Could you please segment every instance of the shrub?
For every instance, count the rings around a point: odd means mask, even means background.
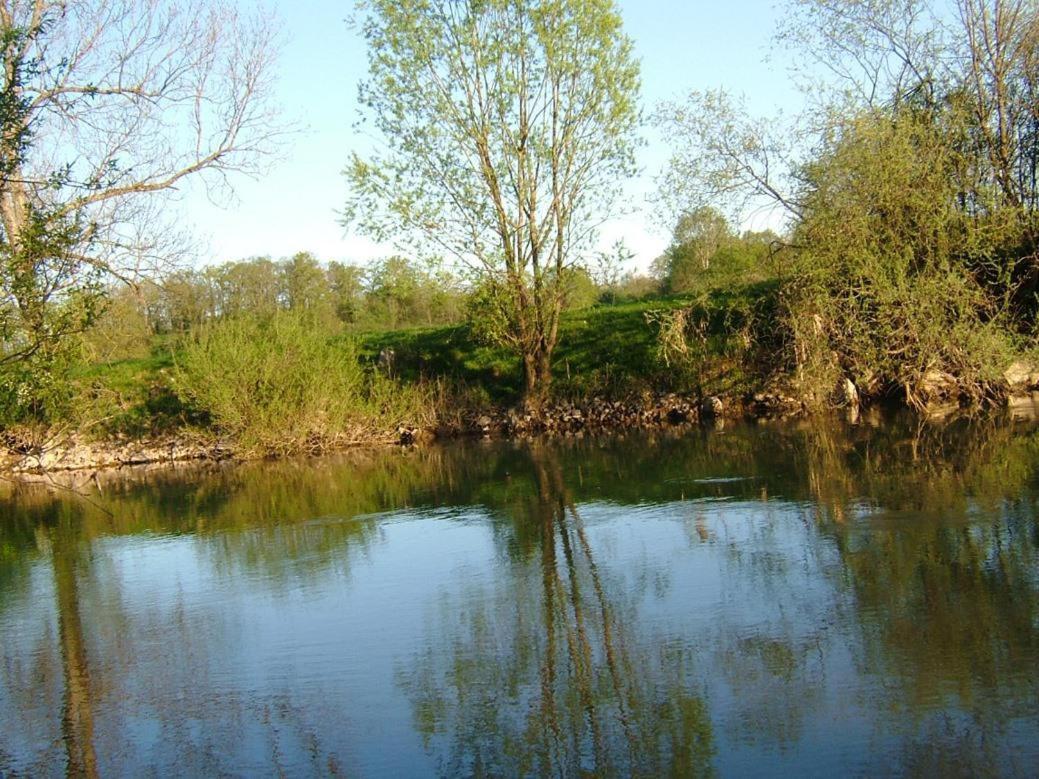
[[[810,389],[822,400],[841,376],[850,378],[870,395],[898,390],[911,405],[924,406],[936,381],[954,385],[952,393],[977,401],[999,391],[1000,377],[1014,350],[1013,333],[997,301],[979,282],[973,270],[979,257],[988,254],[1002,239],[983,228],[981,220],[961,210],[958,172],[963,162],[945,127],[927,112],[868,113],[848,119],[830,141],[823,154],[804,170],[803,217],[793,236],[793,274],[784,292],[785,319],[793,336],[793,363]]]
[[[279,453],[320,448],[352,436],[374,424],[380,416],[368,405],[366,376],[352,342],[338,338],[333,344],[324,332],[290,312],[264,318],[249,316],[229,319],[201,328],[186,344],[177,361],[175,381],[178,393],[207,417],[218,431],[231,437],[240,449],[254,453]]]
[[[775,355],[780,349],[784,333],[775,327],[778,291],[776,282],[760,282],[702,293],[685,306],[651,310],[646,313],[647,322],[656,329],[656,359],[670,373],[670,389],[697,392],[700,396],[749,394],[766,381],[775,368]]]

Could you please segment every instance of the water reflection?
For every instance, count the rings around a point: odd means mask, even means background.
[[[478,443],[410,452],[368,452],[326,460],[169,472],[108,483],[89,500],[26,486],[7,489],[0,526],[0,775],[92,775],[124,773],[400,775],[864,773],[1029,775],[1039,757],[1039,433],[1014,424],[870,425],[755,427],[550,444]]]
[[[97,759],[94,746],[93,693],[81,617],[77,573],[80,546],[76,537],[69,538],[68,527],[55,531],[51,539],[52,565],[54,574],[64,687],[65,691],[61,722],[63,739],[67,754],[67,771],[70,776],[98,777]]]
[[[437,766],[444,775],[667,775],[700,775],[708,770],[713,749],[710,719],[692,674],[692,656],[681,647],[657,644],[631,632],[631,603],[625,604],[619,587],[611,587],[598,563],[580,512],[564,480],[558,452],[536,444],[529,449],[529,468],[535,488],[524,500],[513,503],[504,517],[522,553],[513,563],[507,587],[487,592],[468,590],[459,604],[441,600],[435,635],[422,662],[401,672],[402,683],[412,700],[416,725],[428,747],[444,747]]]

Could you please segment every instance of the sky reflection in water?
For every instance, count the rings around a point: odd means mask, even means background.
[[[560,443],[472,443],[412,452],[357,453],[341,458],[159,474],[108,484],[96,503],[25,487],[8,490],[0,529],[0,774],[360,775],[721,774],[1031,774],[1039,764],[1039,527],[1036,509],[1039,437],[1032,429],[999,424],[912,428],[757,427]]]

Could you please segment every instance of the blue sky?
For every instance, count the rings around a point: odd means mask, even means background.
[[[345,199],[346,183],[340,173],[352,150],[363,150],[371,141],[354,134],[357,83],[365,75],[365,49],[346,21],[353,5],[347,0],[277,0],[272,4],[284,30],[285,44],[279,63],[278,96],[288,118],[304,127],[300,134],[289,139],[267,174],[257,180],[235,179],[236,202],[216,207],[199,190],[189,189],[182,200],[185,226],[200,236],[205,247],[201,262],[219,262],[263,255],[279,258],[305,249],[324,260],[363,262],[393,250],[345,231],[335,216]],[[753,111],[763,113],[796,102],[781,55],[767,62],[779,7],[771,0],[684,0],[622,0],[621,7],[627,32],[633,39],[642,64],[644,105],[648,111],[659,100],[679,96],[691,90],[721,87],[746,96]],[[636,254],[636,264],[644,269],[667,243],[667,229],[655,222],[646,198],[669,154],[667,142],[646,129],[646,144],[640,154],[641,175],[629,185],[628,201],[634,211],[603,226],[601,244],[605,247],[621,237]]]

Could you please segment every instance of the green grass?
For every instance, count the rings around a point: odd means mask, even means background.
[[[760,283],[709,292],[700,296],[676,295],[602,305],[566,312],[561,325],[560,339],[554,358],[554,393],[558,398],[621,397],[645,391],[698,391],[733,394],[746,391],[756,378],[731,336],[751,308],[775,299],[775,283]],[[520,359],[505,349],[475,342],[464,325],[360,333],[338,338],[357,338],[361,359],[374,366],[382,349],[394,349],[394,375],[407,385],[426,379],[443,379],[477,391],[476,395],[496,404],[509,405],[518,402],[523,388]],[[89,366],[79,371],[73,380],[82,388],[83,404],[93,419],[104,418],[104,423],[94,426],[99,434],[156,434],[189,423],[205,426],[206,420],[193,415],[172,386],[176,345],[172,339],[157,340],[151,356]],[[704,363],[693,376],[667,367],[658,356],[657,326],[647,321],[647,313],[696,304],[709,324]]]
[[[196,421],[176,393],[171,380],[174,359],[173,344],[166,339],[157,339],[150,356],[84,366],[70,377],[78,388],[73,414],[77,423],[99,437],[121,434],[133,436],[155,435],[182,427],[186,423]]]
[[[648,310],[681,306],[689,302],[687,298],[671,297],[614,305],[595,306],[570,312],[564,315],[554,362],[555,391],[563,396],[626,391],[660,381],[661,367],[656,356],[655,331],[645,318]],[[508,403],[518,401],[522,388],[522,371],[519,357],[505,349],[475,342],[464,325],[366,333],[361,335],[362,355],[374,363],[383,349],[394,350],[394,372],[406,381],[437,377],[451,379],[483,388],[493,401]]]
[[[774,297],[776,283],[768,282],[714,291],[701,296],[673,295],[611,305],[599,305],[565,313],[554,359],[554,392],[561,397],[615,396],[647,390],[681,390],[681,380],[659,360],[656,327],[647,321],[647,313],[697,304],[705,308],[711,336],[708,352],[720,357],[731,351],[727,340],[733,325],[751,306]],[[393,348],[395,373],[406,381],[426,377],[446,377],[483,388],[492,400],[508,404],[518,400],[523,386],[520,359],[506,350],[473,342],[466,327],[456,326],[366,333],[361,336],[362,355],[374,363],[382,349]],[[729,373],[721,364],[714,366],[716,373]],[[732,381],[726,389],[737,389]]]

